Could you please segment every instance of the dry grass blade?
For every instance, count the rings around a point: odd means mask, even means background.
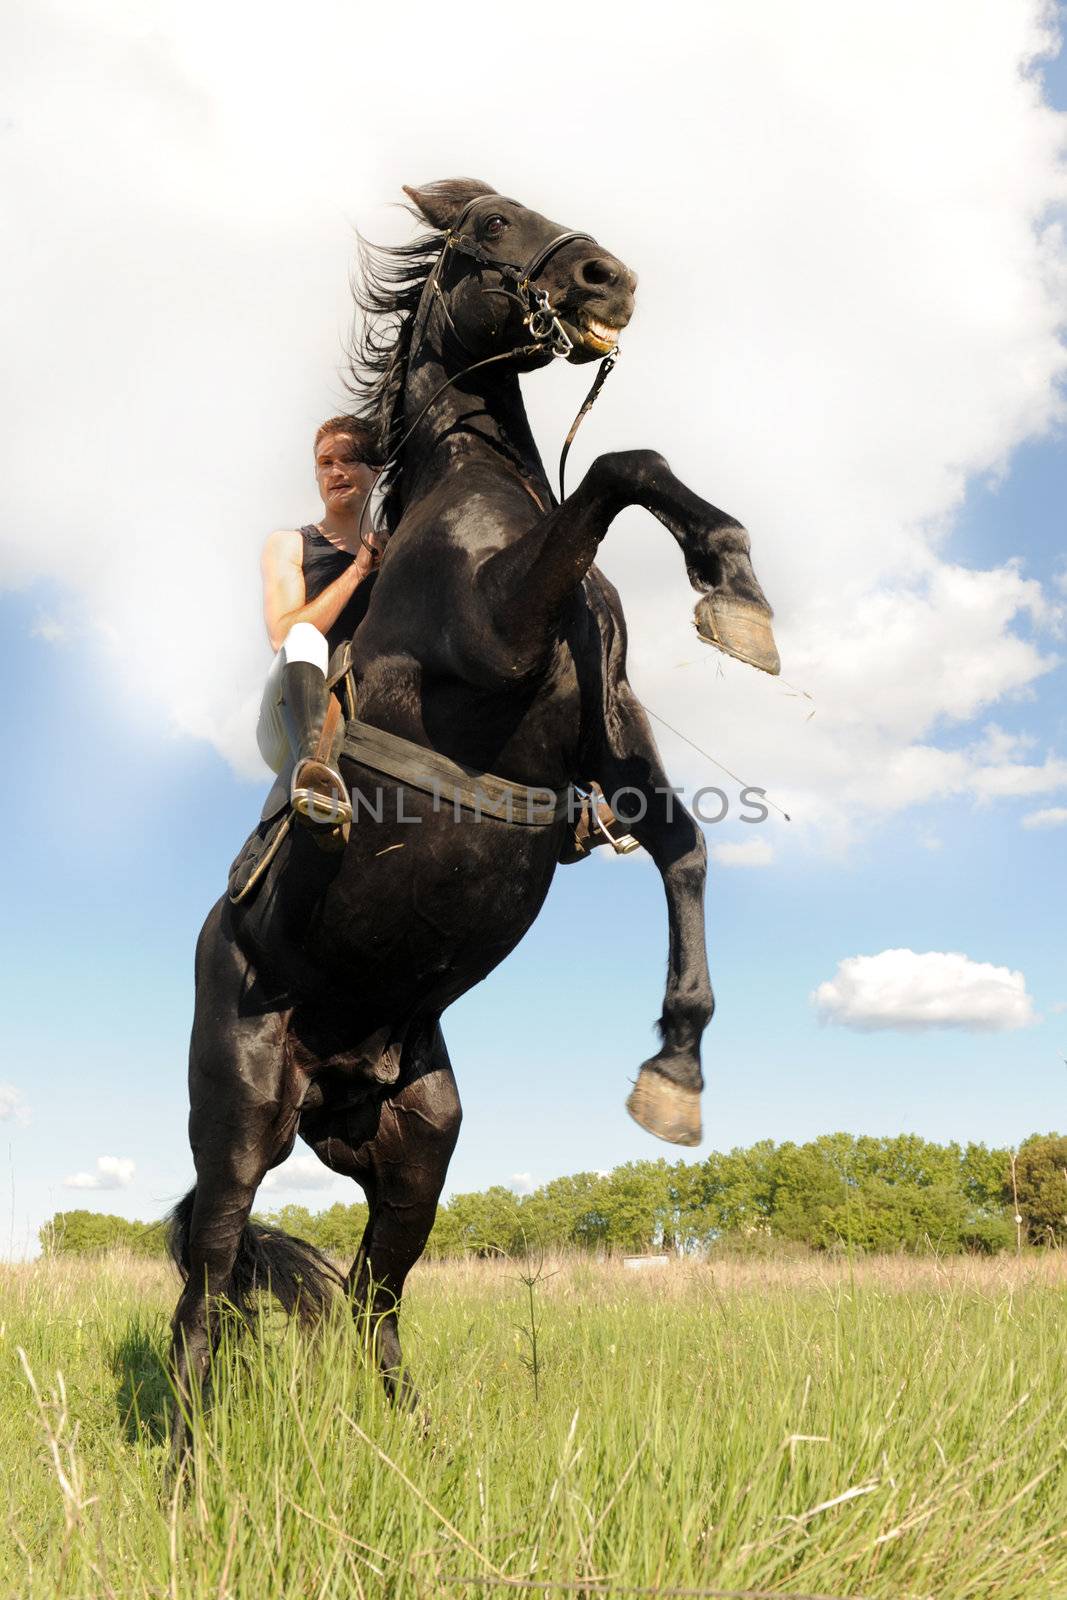
[[[877,1480],[868,1484],[853,1487],[834,1497],[820,1503],[798,1515],[785,1517],[787,1521],[801,1525],[814,1517],[843,1504],[873,1493],[880,1487],[880,1482]]]

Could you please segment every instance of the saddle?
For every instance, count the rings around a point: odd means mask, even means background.
[[[324,760],[331,745],[336,748],[340,722],[351,727],[343,749],[381,771],[405,774],[405,761],[396,764],[396,753],[415,752],[422,768],[434,763],[457,805],[469,804],[465,770],[437,754],[410,746],[407,741],[357,722],[351,643],[347,640],[334,651],[326,678],[332,698],[322,737]],[[588,793],[566,789],[555,796],[555,805],[535,818],[538,826],[566,816],[574,819],[559,852],[559,864],[571,864],[587,858],[593,849],[606,844],[617,854],[628,854],[640,846],[614,815],[598,786],[592,783]],[[236,906],[250,897],[259,886],[289,833],[293,815],[290,805],[291,760],[278,774],[264,804],[259,820],[229,869],[227,891],[230,902]],[[486,773],[477,775],[489,791],[526,799],[526,821],[536,821],[530,810],[530,795],[545,795]],[[347,840],[347,828],[319,829],[314,834],[323,849],[341,849]],[[573,794],[581,796],[576,816],[573,810]],[[508,821],[521,821],[520,817],[507,810]]]

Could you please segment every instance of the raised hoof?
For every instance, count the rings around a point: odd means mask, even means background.
[[[698,601],[694,614],[697,631],[703,640],[738,660],[773,675],[780,673],[780,660],[773,636],[770,613],[754,605],[711,593]]]
[[[642,1067],[633,1089],[626,1102],[626,1109],[637,1123],[652,1134],[669,1142],[685,1146],[694,1146],[700,1143],[702,1136],[699,1091],[680,1086],[653,1069]]]

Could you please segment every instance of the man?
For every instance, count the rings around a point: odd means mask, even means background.
[[[356,417],[339,416],[322,423],[315,436],[315,472],[325,514],[319,523],[294,530],[277,530],[266,540],[262,560],[265,623],[270,641],[277,652],[268,676],[256,735],[262,756],[275,773],[294,761],[290,790],[294,813],[310,824],[332,827],[352,820],[351,800],[337,763],[337,753],[318,750],[330,700],[325,674],[334,649],[353,634],[365,611],[366,595],[357,592],[380,558],[380,540],[363,511],[378,476],[373,428]],[[618,854],[637,849],[637,841],[624,829],[599,791],[595,791],[559,857],[565,864],[585,858],[593,848],[608,842]]]
[[[330,700],[325,677],[332,649],[351,636],[364,611],[366,594],[356,593],[377,564],[380,543],[364,510],[377,478],[375,437],[371,426],[357,418],[342,415],[322,423],[315,436],[315,474],[325,513],[318,523],[271,533],[262,554],[264,616],[269,639],[277,654],[268,675],[257,731],[257,742],[267,764],[278,773],[292,760],[291,801],[294,812],[312,825],[332,826],[352,820],[351,802],[334,753],[319,748]]]

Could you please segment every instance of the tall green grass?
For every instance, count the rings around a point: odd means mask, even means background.
[[[166,1480],[164,1349],[176,1285],[168,1270],[147,1261],[49,1262],[0,1269],[0,1594],[21,1596],[312,1597],[623,1593],[627,1585],[948,1600],[1067,1595],[1067,1272],[1056,1255],[1043,1261],[673,1264],[662,1273],[634,1276],[611,1264],[565,1264],[535,1290],[540,1321],[537,1400],[530,1371],[527,1291],[506,1263],[423,1267],[413,1276],[404,1314],[405,1351],[422,1389],[424,1412],[415,1417],[390,1410],[343,1314],[310,1339],[266,1316],[256,1339],[226,1336],[217,1361],[215,1400],[198,1424],[195,1463],[176,1485]]]

